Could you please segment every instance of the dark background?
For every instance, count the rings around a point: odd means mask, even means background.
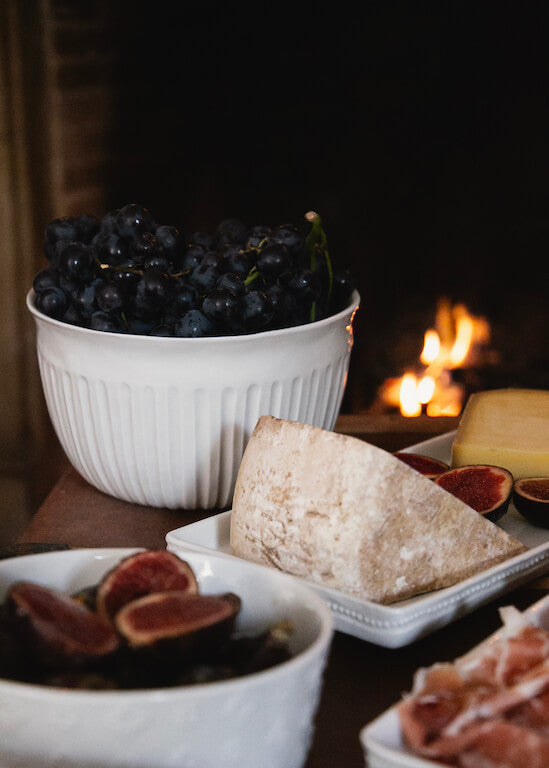
[[[112,207],[141,201],[166,223],[179,223],[185,231],[214,228],[220,219],[234,215],[251,224],[297,220],[312,208],[322,215],[334,260],[352,269],[363,300],[357,319],[357,343],[351,368],[355,406],[368,405],[370,388],[421,349],[422,333],[432,321],[438,296],[445,295],[489,319],[502,363],[486,385],[549,386],[547,347],[548,310],[547,245],[549,238],[548,177],[547,4],[531,2],[382,2],[347,4],[243,7],[204,3],[115,3],[112,24],[120,62],[116,76],[119,121],[116,138],[118,164],[112,168]]]

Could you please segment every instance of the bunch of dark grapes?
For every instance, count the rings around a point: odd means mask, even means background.
[[[46,227],[44,249],[48,265],[35,276],[33,283],[37,308],[46,315],[68,323],[101,331],[159,336],[194,337],[247,334],[305,324],[334,314],[349,305],[354,286],[349,271],[332,269],[325,235],[318,215],[311,212],[298,224],[246,226],[242,221],[233,218],[221,221],[214,233],[197,232],[186,238],[179,226],[158,224],[147,208],[131,202],[99,219],[89,215],[53,219]]]

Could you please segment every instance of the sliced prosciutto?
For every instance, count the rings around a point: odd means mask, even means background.
[[[549,631],[526,624],[521,614],[513,609],[503,609],[504,628],[497,640],[484,643],[472,652],[452,663],[440,663],[416,673],[411,693],[405,695],[398,708],[404,742],[417,754],[441,763],[462,768],[549,768]]]

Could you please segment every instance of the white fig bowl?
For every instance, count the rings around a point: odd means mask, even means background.
[[[27,307],[35,319],[38,362],[47,408],[59,441],[72,465],[91,485],[112,496],[130,502],[159,507],[195,509],[225,508],[230,504],[243,451],[260,415],[265,414],[333,430],[341,406],[353,344],[353,320],[361,298],[355,291],[351,305],[337,314],[310,324],[240,336],[201,338],[170,338],[101,332],[63,323],[36,310],[32,289],[27,296]]]
[[[286,575],[249,563],[196,552],[179,552],[196,573],[201,593],[234,592],[243,600],[236,628],[253,636],[282,620],[289,620],[294,627],[291,643],[292,659],[260,672],[223,681],[160,689],[116,691],[62,689],[0,679],[0,709],[2,719],[0,745],[0,766],[9,768],[191,768],[301,768],[309,751],[328,652],[333,632],[332,616],[327,604],[309,588]],[[33,581],[69,593],[97,583],[104,573],[135,549],[83,549],[17,557],[0,561],[0,597],[2,601],[10,584],[19,580]]]

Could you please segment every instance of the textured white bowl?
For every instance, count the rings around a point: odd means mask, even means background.
[[[333,430],[344,393],[353,341],[352,322],[360,300],[357,292],[348,308],[329,318],[302,326],[241,336],[203,338],[167,338],[99,332],[63,323],[45,316],[36,309],[32,290],[27,296],[27,305],[35,320],[38,362],[48,411],[59,441],[75,469],[93,486],[114,497],[145,505],[186,509],[224,507],[230,504],[243,451],[259,416],[266,414]]]
[[[306,759],[314,729],[314,719],[322,686],[322,678],[333,630],[330,609],[314,592],[292,578],[251,563],[233,562],[219,556],[180,552],[195,570],[201,593],[233,591],[243,599],[237,629],[254,634],[285,618],[294,622],[293,658],[268,670],[237,679],[178,688],[143,691],[73,691],[0,680],[0,765],[4,768],[97,768],[101,766],[124,768],[300,768]],[[0,595],[3,600],[8,585],[21,578],[69,592],[96,583],[106,570],[135,550],[115,549],[65,551],[18,557],[0,562]]]

